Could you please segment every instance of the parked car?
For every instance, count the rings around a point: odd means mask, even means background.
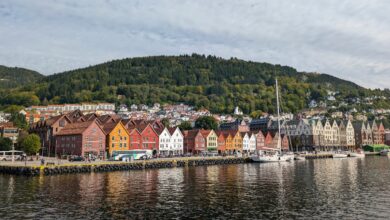
[[[73,156],[69,157],[69,159],[70,162],[77,161],[85,161],[85,158],[81,156]]]

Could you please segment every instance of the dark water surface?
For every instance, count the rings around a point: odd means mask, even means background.
[[[322,159],[280,164],[251,164],[216,166],[188,168],[161,169],[141,171],[63,175],[47,177],[20,177],[0,175],[0,219],[173,219],[270,219],[390,219],[390,160],[385,157],[368,157],[363,159]]]

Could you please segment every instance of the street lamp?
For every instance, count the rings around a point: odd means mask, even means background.
[[[16,136],[13,136],[9,138],[12,140],[12,163],[14,163],[15,159],[14,158],[15,144],[16,140]]]

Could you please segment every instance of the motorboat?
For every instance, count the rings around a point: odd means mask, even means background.
[[[380,153],[381,156],[389,156],[389,150],[385,149],[383,150],[381,150]]]
[[[302,155],[298,154],[297,154],[295,155],[294,156],[294,160],[306,160],[306,157]]]
[[[357,151],[355,152],[350,152],[349,155],[350,157],[354,157],[363,158],[365,157],[365,155],[364,151]]]
[[[278,151],[277,153],[271,154],[253,155],[251,158],[253,162],[265,163],[270,162],[288,162],[293,160],[294,159],[294,155],[284,154],[282,153],[281,155]]]
[[[336,152],[334,153],[333,154],[333,158],[347,158],[348,156],[348,154],[341,152]]]

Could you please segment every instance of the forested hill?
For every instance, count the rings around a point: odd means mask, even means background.
[[[43,78],[43,75],[35,71],[30,70],[22,68],[14,67],[8,67],[0,65],[0,88],[12,88],[23,85],[34,83]]]
[[[163,103],[174,103],[183,102],[200,108],[205,107],[216,113],[231,113],[236,105],[241,107],[246,114],[258,110],[269,112],[273,112],[275,108],[274,82],[277,76],[281,85],[284,111],[290,111],[295,112],[306,107],[311,98],[320,101],[326,99],[328,90],[340,92],[336,95],[342,98],[366,96],[376,92],[365,89],[353,83],[336,78],[329,75],[299,72],[292,67],[245,61],[234,58],[228,59],[194,54],[179,56],[162,56],[135,58],[116,60],[98,65],[52,75],[43,78],[43,82],[23,86],[15,90],[15,92],[0,100],[3,106],[13,104],[23,105],[55,103],[70,103],[103,101],[129,104],[152,104],[156,102]],[[35,97],[27,98],[28,94],[34,94]],[[22,96],[23,102],[18,101]]]

